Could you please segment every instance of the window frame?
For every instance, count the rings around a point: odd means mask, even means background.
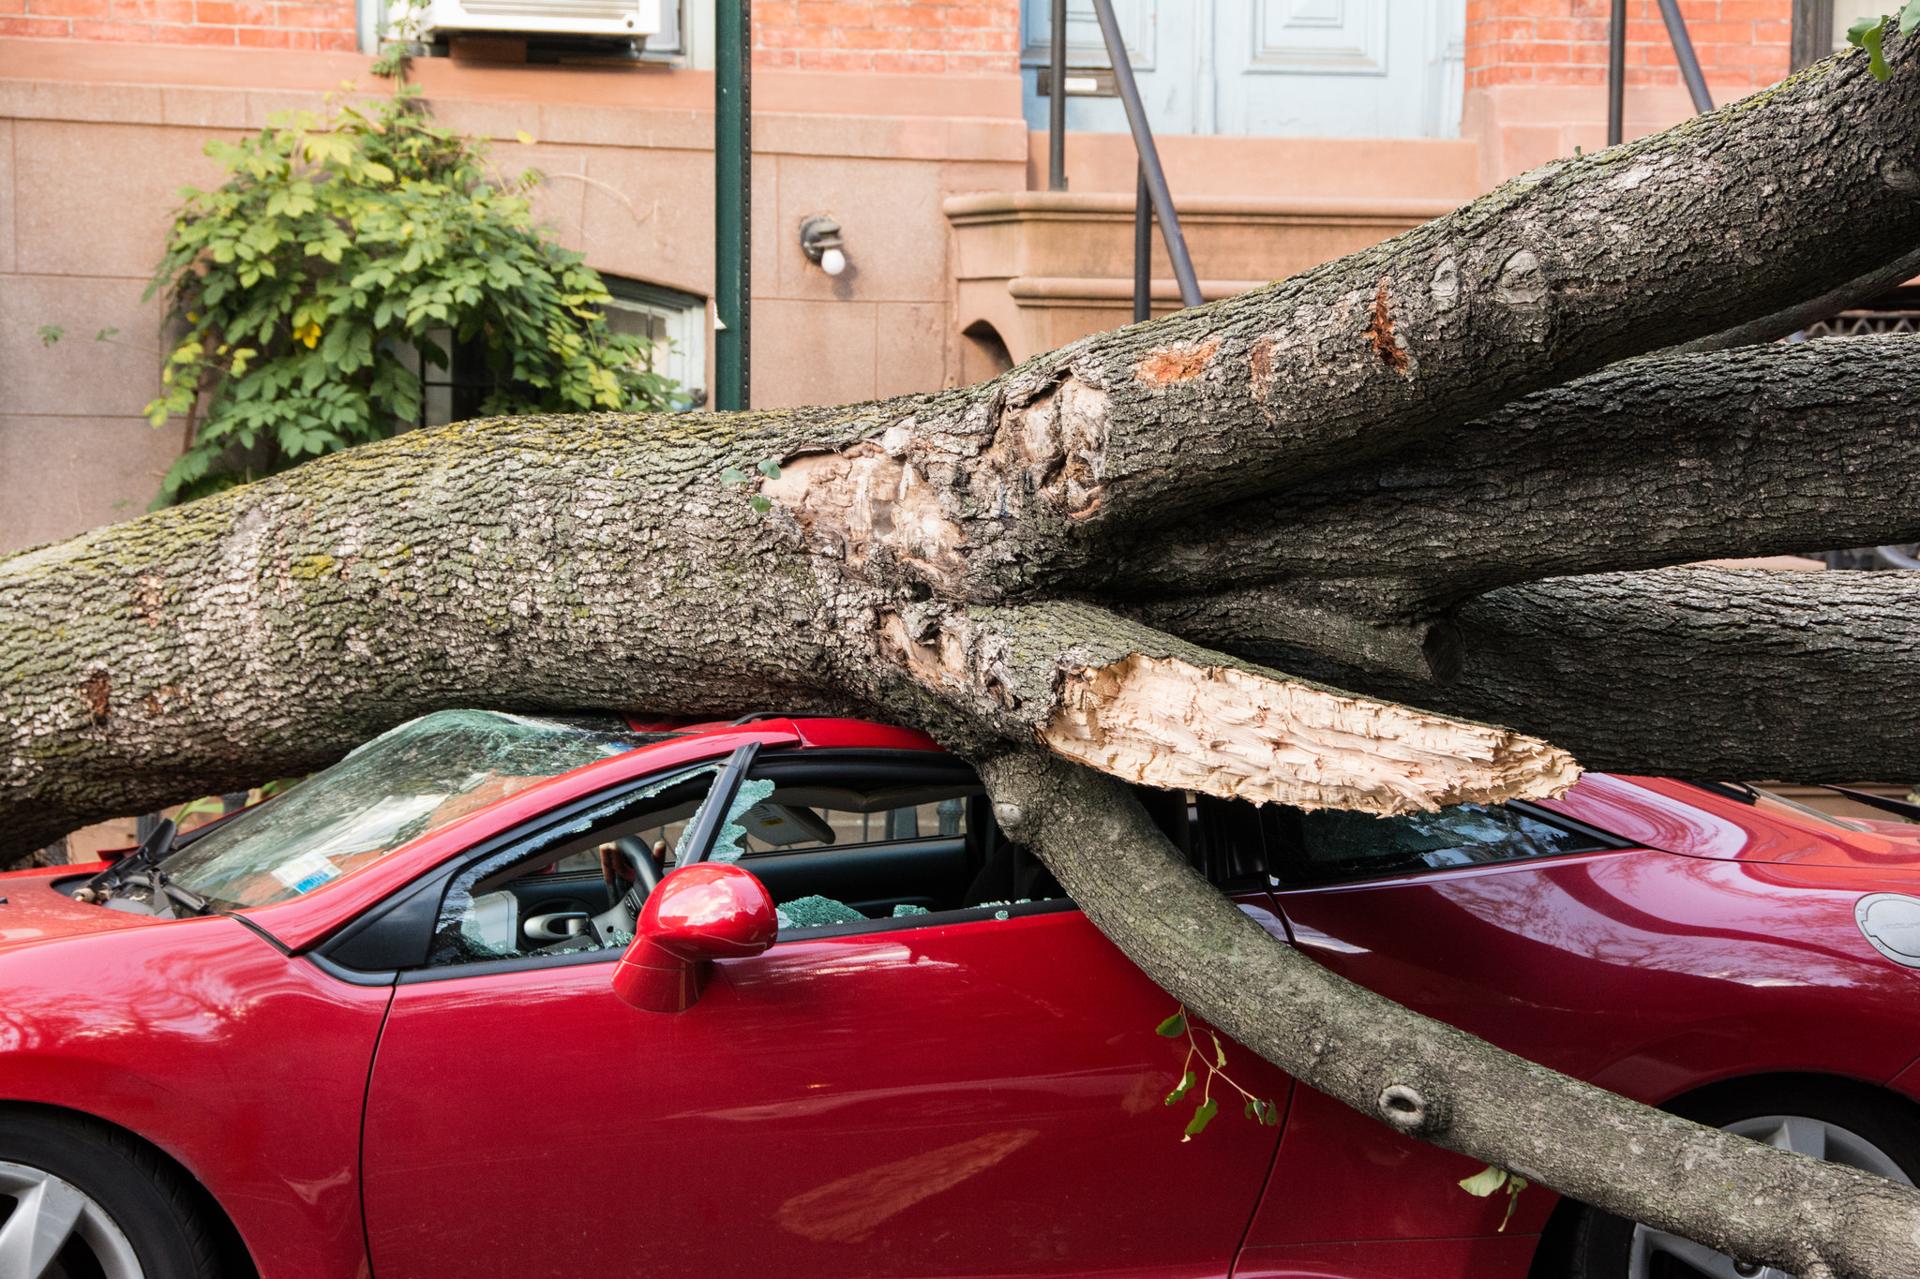
[[[1828,55],[1827,43],[1831,38],[1833,19],[1833,0],[1793,0],[1791,11],[1790,66],[1795,72]]]
[[[310,954],[312,961],[338,979],[361,985],[407,984],[617,961],[624,948],[610,948],[559,955],[518,956],[432,965],[433,944],[452,882],[472,868],[519,845],[536,843],[561,827],[630,794],[719,766],[684,846],[687,856],[675,868],[708,860],[714,839],[740,784],[762,767],[787,772],[816,765],[843,772],[849,765],[876,768],[909,764],[978,782],[977,772],[956,756],[926,751],[848,748],[760,754],[762,742],[746,743],[732,752],[632,778],[559,807],[489,838],[399,889]],[[1013,918],[1079,908],[1069,897],[1018,904],[976,907],[781,931],[775,944]],[[529,849],[524,860],[533,860],[565,845],[565,838]],[[916,841],[879,841],[857,846],[865,848]]]
[[[331,974],[357,984],[405,983],[569,963],[616,961],[624,951],[614,948],[570,955],[513,957],[434,966],[431,962],[433,940],[438,931],[447,894],[454,880],[470,869],[518,845],[542,840],[567,824],[638,791],[674,783],[720,764],[708,797],[723,784],[732,755],[701,759],[632,778],[575,800],[492,836],[398,889],[311,953],[313,958]],[[527,850],[528,861],[565,844],[563,839]]]
[[[649,358],[649,370],[673,378],[679,385],[685,408],[699,408],[707,402],[707,329],[710,306],[707,297],[648,281],[599,271],[615,307],[651,315],[663,321],[670,349],[660,352],[668,368]]]

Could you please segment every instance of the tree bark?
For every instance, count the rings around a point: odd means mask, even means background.
[[[1143,597],[1200,592],[1224,584],[1278,583],[1300,599],[1332,598],[1342,612],[1366,611],[1382,621],[1430,617],[1459,601],[1503,585],[1569,574],[1658,567],[1730,555],[1773,555],[1920,539],[1920,339],[1903,335],[1745,348],[1712,355],[1648,356],[1532,396],[1379,459],[1225,510],[1179,536],[1139,538],[1114,574],[1112,589]],[[1198,602],[1179,613],[1205,630]]]
[[[1257,591],[1225,623],[1193,626],[1197,639],[1379,696],[1507,725],[1565,746],[1590,770],[1663,773],[1704,780],[1775,779],[1840,782],[1920,777],[1920,574],[1906,572],[1778,571],[1691,567],[1566,578],[1502,588],[1464,604],[1449,619],[1460,654],[1456,676],[1448,682],[1330,660],[1289,644],[1291,601],[1280,600],[1281,626],[1263,633]]]

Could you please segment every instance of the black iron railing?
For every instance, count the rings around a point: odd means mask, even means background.
[[[1110,0],[1091,0],[1138,157],[1135,211],[1133,319],[1148,319],[1151,311],[1151,225],[1157,218],[1184,307],[1198,306],[1203,299],[1122,35]],[[1049,190],[1065,190],[1066,0],[1052,0],[1049,71]]]
[[[1627,27],[1627,0],[1613,0],[1610,19],[1608,81],[1608,145],[1615,145],[1623,141],[1626,37]],[[1661,11],[1680,70],[1696,112],[1704,113],[1713,109],[1713,103],[1684,19],[1679,10],[1678,0],[1659,0]]]

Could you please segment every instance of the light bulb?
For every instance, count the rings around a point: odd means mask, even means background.
[[[847,260],[842,250],[838,248],[827,248],[822,254],[819,265],[827,275],[836,277],[842,274],[847,264]]]

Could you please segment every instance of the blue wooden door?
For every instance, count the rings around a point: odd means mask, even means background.
[[[1466,0],[1258,0],[1114,0],[1115,10],[1155,134],[1221,134],[1251,136],[1450,137],[1459,131]],[[1048,59],[1050,0],[1023,0],[1023,54],[1027,118],[1033,128],[1047,127],[1047,100],[1037,92],[1038,73]],[[1105,68],[1109,64],[1090,0],[1068,0],[1068,68]],[[1117,97],[1069,95],[1067,120],[1070,130],[1117,132],[1128,127]]]

